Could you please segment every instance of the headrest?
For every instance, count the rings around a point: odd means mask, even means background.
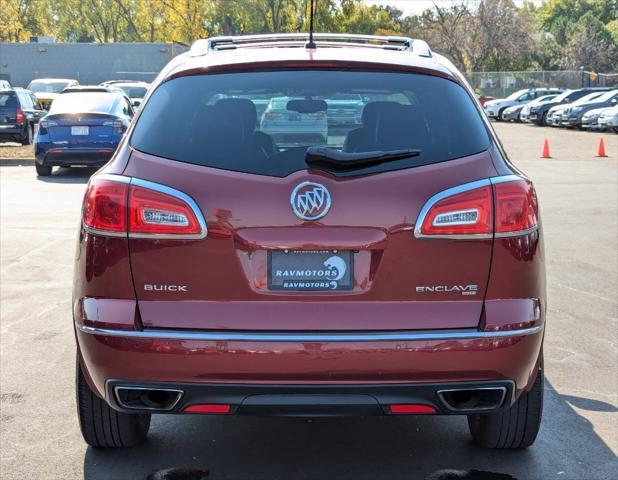
[[[217,101],[214,106],[217,114],[221,114],[231,120],[235,120],[242,123],[244,130],[244,135],[249,136],[254,132],[257,120],[256,108],[254,104],[251,100],[242,98],[225,98]]]
[[[375,126],[378,114],[382,112],[387,111],[401,107],[400,103],[388,101],[375,101],[366,104],[363,109],[362,114],[362,120],[363,126],[368,127]]]

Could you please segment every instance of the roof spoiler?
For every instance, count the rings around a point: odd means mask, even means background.
[[[228,50],[246,47],[275,47],[279,46],[304,47],[309,39],[309,33],[292,33],[286,34],[244,35],[240,36],[223,36],[197,40],[192,45],[188,55],[196,57],[201,56],[217,51]],[[424,57],[432,57],[431,49],[425,41],[408,37],[343,34],[315,33],[313,37],[318,46],[331,47],[354,46],[376,48],[409,52]]]

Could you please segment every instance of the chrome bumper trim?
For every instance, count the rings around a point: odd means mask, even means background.
[[[258,333],[198,331],[156,330],[131,331],[127,330],[114,330],[91,327],[76,323],[76,328],[83,333],[102,336],[119,337],[142,339],[197,341],[235,341],[258,342],[372,342],[465,340],[486,339],[532,335],[541,332],[544,328],[544,324],[524,329],[499,331],[459,330],[436,330],[411,332],[407,331],[397,332],[326,333]]]

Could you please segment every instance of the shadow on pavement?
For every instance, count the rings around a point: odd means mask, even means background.
[[[34,167],[34,159],[22,158],[17,158],[15,159],[11,158],[5,159],[7,158],[0,158],[0,167],[8,167],[23,166]]]
[[[595,400],[561,395],[546,382],[544,418],[539,437],[533,447],[522,451],[500,451],[484,450],[473,445],[470,438],[465,417],[390,417],[314,419],[187,416],[154,416],[147,444],[127,450],[102,450],[87,448],[84,461],[84,480],[132,479],[191,480],[209,470],[208,479],[226,478],[253,479],[281,478],[334,479],[479,480],[520,480],[558,478],[566,480],[581,479],[593,480],[614,479],[618,462],[612,451],[594,431],[593,425],[569,405],[586,405],[595,411],[614,412],[615,407]],[[182,469],[187,476],[171,477],[161,476],[164,469]]]
[[[98,170],[97,168],[79,167],[63,168],[54,168],[52,175],[47,177],[37,177],[37,180],[42,182],[49,183],[78,184],[83,184],[87,183],[90,177]],[[33,175],[36,175],[33,167]]]

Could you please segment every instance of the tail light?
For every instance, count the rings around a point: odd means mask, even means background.
[[[196,239],[206,237],[206,225],[200,210],[192,199],[183,193],[165,186],[141,180],[114,175],[101,175],[91,181],[84,198],[83,209],[83,222],[86,228],[93,233],[116,236],[127,236],[136,238]]]
[[[282,114],[280,113],[274,112],[270,111],[272,112],[265,112],[264,116],[268,119],[276,119],[281,118]]]
[[[128,184],[104,179],[95,179],[89,185],[84,198],[83,207],[83,223],[89,228],[97,232],[105,232],[111,234],[126,234],[127,216],[127,204]]]
[[[201,228],[195,213],[186,201],[172,195],[140,186],[131,185],[129,197],[129,233],[134,234],[193,235],[199,235]]]
[[[39,123],[39,127],[45,129],[51,127],[56,126],[59,124],[57,122],[50,120],[42,119]]]
[[[538,204],[533,186],[529,181],[515,176],[506,176],[488,180],[483,180],[459,186],[440,193],[431,198],[422,209],[415,229],[415,237],[422,238],[480,239],[498,237],[521,235],[536,229],[538,222]]]
[[[494,193],[494,202],[496,211],[495,220],[495,228],[496,236],[510,235],[528,231],[536,227],[538,223],[538,205],[535,191],[531,183],[522,179],[497,183],[493,185]]]
[[[25,114],[22,109],[17,109],[16,112],[16,123],[19,124],[23,124],[26,122],[26,118]]]
[[[122,121],[118,120],[107,120],[109,121],[104,121],[102,125],[104,126],[113,127],[115,131],[115,133],[122,134],[126,130],[126,126],[125,125]]]

